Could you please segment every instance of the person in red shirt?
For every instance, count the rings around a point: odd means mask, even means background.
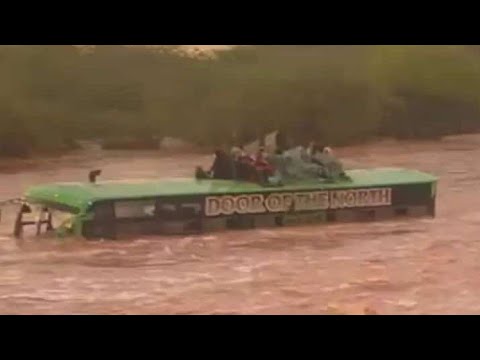
[[[261,182],[265,182],[268,178],[269,177],[273,176],[275,168],[267,161],[265,154],[265,150],[262,146],[257,153],[255,159],[254,166],[256,170],[259,175],[260,179]]]

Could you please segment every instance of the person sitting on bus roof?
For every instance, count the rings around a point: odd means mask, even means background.
[[[229,180],[234,178],[234,167],[232,159],[225,151],[219,149],[215,151],[215,159],[209,172],[212,174],[212,179],[218,179]]]
[[[243,146],[240,146],[238,156],[236,156],[235,164],[236,172],[236,176],[237,180],[250,181],[254,182],[256,179],[256,171],[254,166],[255,160],[253,157],[246,153]]]
[[[322,176],[328,179],[333,180],[341,178],[346,177],[342,163],[333,155],[333,151],[328,147],[321,148],[317,148],[312,158],[312,162],[321,166]]]
[[[264,148],[262,146],[258,151],[256,155],[254,164],[258,171],[259,170],[265,171],[270,173],[273,172],[273,168],[271,164],[268,161],[266,157],[266,153]]]
[[[258,180],[262,183],[266,182],[269,177],[273,176],[274,172],[274,167],[268,162],[266,155],[265,150],[262,146],[258,151],[255,158],[255,162],[254,165],[257,172],[259,178]]]
[[[325,166],[325,163],[324,165],[322,154],[326,154],[324,151],[324,147],[315,144],[312,148],[312,149],[310,153],[310,160],[311,162],[320,166]]]
[[[312,141],[309,145],[306,151],[307,156],[311,158],[314,154],[315,152],[318,148],[318,146],[316,142]]]
[[[239,160],[245,163],[253,164],[255,161],[254,157],[248,154],[245,150],[243,146],[240,146],[239,149],[240,149],[240,153]]]
[[[330,147],[326,146],[328,147],[323,147],[322,152],[326,154],[334,156],[333,155],[333,151]]]
[[[308,147],[303,146],[305,145],[300,145],[298,148],[300,159],[305,162],[310,162],[310,157]]]
[[[238,180],[247,181],[252,181],[254,178],[255,169],[250,161],[247,159],[239,157],[235,162],[236,175],[236,179]]]
[[[242,155],[242,151],[240,147],[233,146],[231,150],[231,155],[234,161],[238,161],[241,155]]]

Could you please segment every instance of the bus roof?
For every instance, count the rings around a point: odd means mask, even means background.
[[[309,180],[286,184],[281,187],[271,188],[252,183],[229,180],[206,180],[186,179],[160,180],[132,180],[91,183],[58,183],[35,186],[29,189],[26,194],[27,201],[34,203],[44,203],[53,204],[81,211],[93,203],[104,200],[120,200],[149,198],[167,196],[177,196],[198,195],[202,196],[213,195],[270,192],[274,189],[278,191],[327,190],[367,187],[379,187],[409,184],[432,183],[437,180],[434,176],[413,170],[386,168],[370,169],[352,170],[345,172],[353,180],[331,183],[327,183]]]

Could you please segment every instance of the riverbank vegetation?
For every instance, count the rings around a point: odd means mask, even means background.
[[[175,137],[204,146],[218,146],[250,141],[260,135],[275,130],[281,130],[297,142],[315,139],[334,146],[366,141],[374,137],[384,136],[400,138],[435,138],[443,135],[479,131],[480,125],[480,46],[250,46],[219,52],[215,58],[198,59],[181,56],[177,52],[155,51],[141,47],[97,46],[94,51],[82,52],[72,46],[0,46],[0,156],[27,156],[37,152],[63,151],[73,147],[76,139],[105,139],[109,141],[129,137],[151,143],[152,138]]]

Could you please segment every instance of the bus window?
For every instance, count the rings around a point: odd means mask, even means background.
[[[199,217],[201,213],[201,205],[197,203],[185,203],[165,202],[159,201],[157,204],[158,214],[161,219],[168,221],[177,221],[188,220]]]
[[[95,204],[94,209],[94,222],[86,224],[83,230],[84,233],[87,238],[99,238],[116,239],[116,231],[114,213],[114,208],[112,202],[103,202]]]
[[[200,215],[201,211],[201,207],[199,204],[193,203],[191,204],[182,204],[181,207],[181,215],[183,219],[189,219],[196,218]]]
[[[155,217],[155,200],[143,200],[141,201],[118,201],[114,203],[115,211],[115,215],[117,219],[125,219],[146,218]]]
[[[157,211],[160,218],[167,221],[178,220],[178,214],[177,205],[172,203],[167,203],[159,202],[157,205]]]
[[[96,204],[94,208],[94,212],[95,220],[100,221],[109,221],[113,219],[114,217],[114,210],[112,204],[109,202],[103,202],[105,203],[100,203]]]

